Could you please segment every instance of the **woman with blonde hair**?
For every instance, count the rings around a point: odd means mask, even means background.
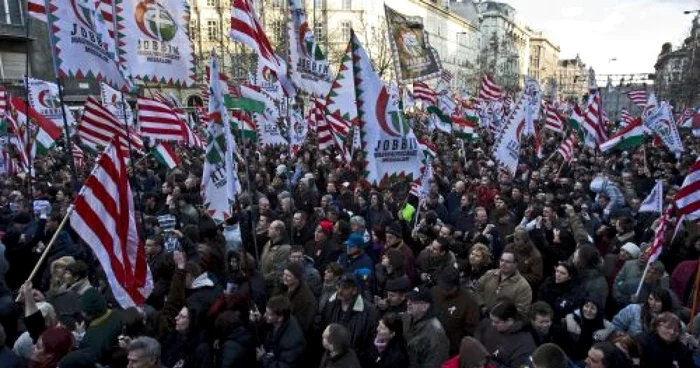
[[[475,283],[483,276],[485,272],[492,268],[492,254],[489,248],[484,243],[475,243],[470,250],[468,259],[460,261],[461,265],[460,269],[463,282],[462,284],[473,290],[475,287]]]

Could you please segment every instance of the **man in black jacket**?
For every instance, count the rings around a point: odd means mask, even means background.
[[[291,304],[288,298],[283,296],[274,296],[268,301],[264,317],[266,322],[271,328],[268,332],[264,340],[264,344],[256,349],[256,359],[261,362],[263,368],[282,367],[286,367],[293,368],[298,366],[306,347],[306,341],[302,330],[297,321],[291,314]]]

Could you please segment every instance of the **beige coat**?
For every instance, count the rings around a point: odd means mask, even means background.
[[[501,281],[500,269],[494,269],[486,272],[478,281],[476,285],[476,291],[478,300],[481,306],[490,309],[504,298],[508,298],[516,304],[519,313],[523,318],[527,318],[529,309],[532,301],[532,291],[528,282],[517,271],[511,276]]]

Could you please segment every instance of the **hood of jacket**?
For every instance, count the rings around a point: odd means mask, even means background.
[[[215,283],[211,280],[206,272],[205,272],[197,276],[192,282],[192,286],[191,284],[190,289],[198,289],[208,287],[213,287]]]

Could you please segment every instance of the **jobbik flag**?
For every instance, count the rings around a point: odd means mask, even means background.
[[[51,33],[55,47],[55,57],[60,77],[74,77],[78,79],[89,78],[101,79],[121,89],[128,87],[128,82],[118,64],[118,57],[114,48],[114,42],[108,31],[108,26],[98,8],[102,2],[67,0],[50,0],[49,4],[52,29]]]
[[[68,125],[71,126],[77,124],[68,107],[61,103],[59,96],[58,84],[32,78],[27,78],[28,94],[30,105],[37,113],[49,119],[59,126],[63,126],[64,113]]]
[[[210,120],[207,126],[208,140],[206,150],[206,155],[202,177],[201,195],[204,201],[204,207],[207,214],[216,221],[224,221],[231,217],[231,208],[235,202],[235,196],[241,189],[237,174],[236,163],[234,157],[236,151],[235,142],[229,126],[228,114],[223,101],[223,93],[219,83],[210,83],[209,114]],[[210,76],[218,76],[220,68],[218,58],[212,51],[211,59]]]
[[[663,181],[659,180],[647,197],[644,200],[641,204],[638,212],[651,212],[662,213],[663,203]]]
[[[253,120],[257,126],[257,130],[259,133],[259,142],[264,147],[284,145],[288,144],[287,140],[283,136],[281,131],[276,121],[271,120],[264,115],[263,114],[253,113]]]
[[[122,92],[115,89],[105,83],[101,83],[101,94],[102,104],[116,117],[125,124],[132,124],[133,120],[133,112],[130,105],[127,102]]]
[[[311,95],[320,96],[325,96],[329,91],[332,79],[327,59],[320,46],[316,38],[313,34],[307,22],[304,6],[301,0],[289,0],[289,6],[291,14],[291,19],[288,23],[288,27],[291,77],[292,82],[301,90]]]
[[[279,103],[284,102],[285,98],[284,91],[281,84],[278,79],[276,73],[266,64],[259,59],[257,65],[256,84],[264,91],[275,101]]]
[[[404,83],[411,83],[440,77],[442,68],[438,57],[434,49],[429,45],[427,32],[425,31],[422,18],[417,16],[407,16],[397,12],[385,5],[385,14],[394,64],[398,80]]]
[[[296,109],[292,109],[289,126],[290,152],[291,157],[296,157],[297,154],[306,142],[306,138],[308,133],[308,122],[304,119],[299,110],[295,108]]]
[[[672,152],[680,154],[684,151],[683,143],[679,135],[672,113],[672,108],[667,101],[657,102],[655,95],[652,92],[649,96],[646,107],[642,113],[642,119],[644,126],[657,135],[668,149]]]
[[[179,86],[191,86],[195,80],[193,53],[189,33],[190,10],[185,0],[117,0],[117,7],[118,44],[120,62],[128,65],[131,75],[135,78],[156,83]]]
[[[495,160],[501,168],[507,170],[511,175],[515,174],[519,160],[521,144],[521,134],[525,128],[527,111],[525,98],[521,96],[514,109],[508,117],[494,146],[493,154]]]
[[[369,57],[357,38],[354,32],[351,32],[350,44],[346,52],[352,61],[354,88],[356,94],[358,123],[360,130],[361,144],[364,160],[364,177],[371,184],[382,185],[385,180],[393,176],[405,176],[411,179],[416,178],[420,175],[421,157],[417,139],[407,120],[403,115],[399,105],[399,96],[390,92],[390,87],[383,83],[373,69]]]

